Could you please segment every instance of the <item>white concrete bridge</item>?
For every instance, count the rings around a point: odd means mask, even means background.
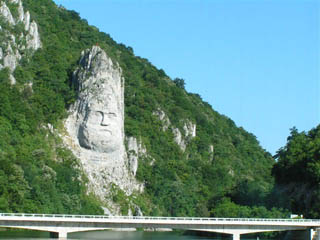
[[[241,234],[276,231],[297,230],[305,230],[311,232],[307,240],[320,240],[320,220],[298,219],[274,219],[232,218],[205,218],[183,217],[150,217],[128,216],[80,215],[41,214],[32,214],[0,213],[0,227],[11,228],[31,229],[32,230],[47,231],[54,234],[54,236],[62,239],[66,239],[68,233],[75,232],[100,230],[122,228],[165,228],[214,232],[227,234],[231,234],[234,240],[239,240]]]

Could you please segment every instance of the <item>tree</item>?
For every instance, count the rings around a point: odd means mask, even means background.
[[[301,214],[311,218],[320,218],[320,193],[319,195],[320,176],[320,125],[319,125],[307,133],[305,132],[298,132],[297,128],[292,128],[286,146],[282,148],[278,151],[276,156],[278,160],[274,167],[272,172],[276,180],[276,187],[274,192],[278,195],[274,197],[288,199],[284,204],[290,203],[289,207],[293,212]]]
[[[185,80],[181,78],[176,78],[172,81],[176,84],[176,86],[182,89],[185,89]]]

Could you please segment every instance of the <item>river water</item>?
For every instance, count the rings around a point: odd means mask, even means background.
[[[89,232],[76,233],[68,234],[68,239],[95,240],[215,240],[222,239],[219,237],[211,237],[195,236],[191,234],[187,234],[180,232],[152,232],[134,231],[130,232],[114,231],[93,231]],[[54,240],[49,238],[49,234],[45,232],[27,231],[0,231],[0,239],[3,240],[5,239],[10,240],[33,240],[31,239],[40,240]],[[258,238],[243,238],[242,236],[241,240],[255,240]],[[222,238],[225,240],[232,239],[231,237],[229,238]],[[267,240],[261,238],[259,240]]]

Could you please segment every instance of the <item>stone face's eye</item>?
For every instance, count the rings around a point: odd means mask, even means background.
[[[96,124],[102,122],[104,114],[103,116],[103,112],[97,111],[90,111],[88,115],[87,122],[91,124]]]
[[[94,115],[97,117],[102,117],[103,116],[103,112],[97,111],[93,113],[95,114]]]

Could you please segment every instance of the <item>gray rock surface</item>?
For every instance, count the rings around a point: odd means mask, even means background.
[[[196,137],[196,124],[193,124],[191,121],[187,120],[186,119],[183,128],[184,132],[184,136],[178,128],[173,129],[173,132],[175,141],[179,146],[182,151],[186,151],[185,150],[187,146],[187,143],[190,138],[192,138]]]
[[[40,40],[40,36],[38,31],[38,27],[35,21],[32,21],[30,25],[27,22],[25,29],[28,26],[29,31],[26,37],[27,43],[27,47],[28,49],[32,49],[36,50],[42,47],[41,41]]]
[[[14,25],[15,25],[15,21],[11,13],[11,12],[4,1],[1,1],[0,12],[0,14],[9,24]]]
[[[23,22],[24,20],[25,31],[29,31],[30,25],[30,13],[27,11],[24,15],[24,19]]]
[[[169,119],[166,115],[164,111],[159,108],[157,110],[153,112],[153,115],[157,116],[160,121],[162,122],[163,126],[162,125],[162,130],[165,131],[168,129],[171,124],[170,120]]]
[[[188,119],[184,120],[183,130],[184,132],[184,136],[181,132],[179,128],[173,127],[170,120],[163,110],[159,108],[157,110],[153,112],[153,115],[157,116],[158,118],[162,123],[162,131],[166,131],[171,127],[172,132],[174,136],[174,140],[180,148],[184,152],[187,146],[187,140],[190,138],[194,138],[196,135],[196,124],[194,124],[189,120]]]
[[[7,50],[4,59],[3,58],[4,67],[8,67],[9,68],[11,72],[13,72],[18,64],[19,59],[20,61],[21,55],[20,56],[19,52],[14,53],[12,49],[11,44],[8,45]]]
[[[0,25],[1,32],[8,41],[1,44],[6,47],[1,50],[1,54],[0,60],[3,59],[3,64],[0,64],[0,69],[7,67],[10,71],[10,78],[11,84],[15,84],[16,81],[13,75],[13,73],[22,57],[25,49],[32,50],[31,53],[36,50],[42,47],[38,30],[38,26],[34,20],[30,25],[30,16],[29,12],[24,12],[23,6],[21,0],[10,0],[11,3],[17,5],[18,15],[15,20],[12,15],[10,10],[6,4],[5,1],[1,1],[0,14],[11,26],[10,28],[4,28]],[[26,32],[27,32],[25,37],[23,32],[17,34],[14,30],[14,28],[17,23],[23,23]],[[16,42],[16,39],[20,40]],[[17,44],[19,42],[22,44]]]
[[[107,57],[106,53],[96,46],[89,51],[83,52],[80,62],[81,66],[75,73],[74,77],[79,87],[79,99],[77,109],[78,115],[81,120],[79,127],[77,136],[81,147],[87,149],[97,152],[111,154],[114,152],[118,152],[123,155],[124,151],[123,143],[124,141],[124,130],[123,126],[124,118],[124,96],[123,79],[121,75],[121,69],[117,66],[113,66],[111,59]]]
[[[185,132],[185,136],[187,137],[191,137],[192,138],[196,137],[196,124],[193,124],[191,121],[187,120],[186,121],[183,127],[183,128]]]
[[[65,122],[65,127],[68,133],[64,136],[64,140],[67,145],[80,160],[88,177],[90,191],[94,192],[101,200],[106,201],[110,195],[111,185],[115,184],[129,196],[134,192],[139,193],[143,191],[143,184],[137,182],[129,168],[128,159],[124,143],[125,138],[124,133],[124,79],[122,76],[122,71],[118,64],[114,63],[100,47],[95,46],[90,49],[83,51],[81,55],[80,65],[74,74],[74,81],[78,87],[78,98],[74,104],[69,110],[69,116]],[[112,212],[110,208],[111,201],[108,200],[108,209]]]
[[[209,147],[209,153],[212,153],[210,154],[214,153],[214,147],[215,146],[211,145]]]
[[[16,4],[18,4],[18,12],[19,16],[18,18],[18,22],[24,22],[24,14],[25,16],[24,10],[22,4],[22,2],[17,0],[16,0]]]
[[[127,148],[128,146],[127,153],[128,151],[129,168],[130,172],[135,176],[138,168],[138,162],[139,158],[146,156],[147,156],[147,152],[145,147],[144,147],[140,141],[139,141],[134,137],[128,137],[127,140]]]
[[[175,142],[177,143],[182,151],[185,151],[186,147],[185,139],[183,137],[179,129],[177,128],[173,128],[172,130],[174,137]]]

